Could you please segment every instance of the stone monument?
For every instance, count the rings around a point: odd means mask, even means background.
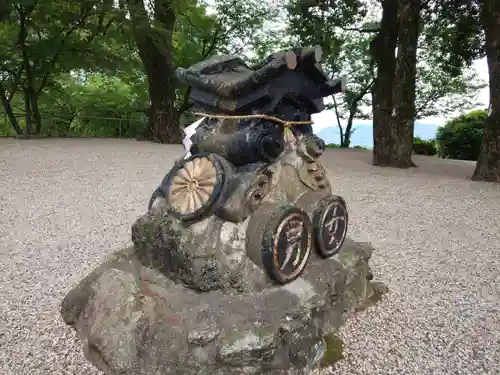
[[[322,54],[318,46],[274,53],[257,66],[249,66],[235,56],[215,56],[188,69],[178,68],[176,72],[178,80],[191,86],[191,98],[196,114],[202,118],[186,129],[186,153],[169,171],[151,197],[147,213],[140,217],[132,227],[133,246],[117,252],[70,291],[63,301],[61,311],[64,321],[75,329],[82,341],[86,358],[105,373],[130,375],[275,374],[308,374],[313,370],[333,364],[338,357],[340,348],[336,334],[344,321],[353,313],[378,300],[387,287],[374,281],[368,262],[373,250],[369,244],[355,242],[347,238],[348,212],[345,200],[334,194],[319,159],[325,148],[324,142],[312,133],[311,114],[324,110],[323,98],[344,90],[344,79],[329,80],[318,65]]]

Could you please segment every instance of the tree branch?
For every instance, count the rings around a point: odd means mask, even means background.
[[[54,71],[55,65],[60,55],[63,50],[64,45],[68,37],[82,25],[86,21],[90,14],[92,7],[87,7],[86,9],[82,9],[82,13],[80,17],[75,24],[66,31],[63,36],[58,48],[50,60],[48,64],[47,71],[43,77],[39,87],[37,91],[36,91],[39,95],[45,87],[51,74]],[[87,43],[91,43],[97,34],[96,35]]]
[[[9,93],[8,100],[10,102],[15,94],[16,90],[17,91],[21,78],[23,70],[23,68],[22,66],[14,76],[14,80],[11,86],[11,89]]]
[[[357,107],[358,102],[363,99],[364,96],[369,93],[374,84],[374,79],[373,79],[354,97],[349,105],[352,106],[352,105],[356,105]]]
[[[188,87],[184,92],[182,103],[179,108],[178,111],[179,116],[191,108],[192,105],[191,104],[189,101],[191,91],[191,87]]]
[[[209,50],[206,50],[203,56],[203,58],[207,58],[216,48],[217,44],[219,40],[220,30],[220,28],[217,28],[214,33],[211,43],[208,49]]]
[[[355,28],[339,27],[344,31],[353,31],[363,33],[376,33],[380,31],[380,28]]]

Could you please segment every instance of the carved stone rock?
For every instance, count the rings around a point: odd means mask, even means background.
[[[267,282],[265,273],[242,256],[222,249],[214,249],[213,261],[187,256],[166,235],[169,229],[182,224],[175,218],[153,218],[148,214],[141,218],[134,228],[145,236],[141,237],[142,245],[122,250],[80,282],[64,299],[61,311],[64,321],[75,329],[83,344],[86,358],[107,374],[139,375],[258,374],[308,374],[311,370],[332,365],[326,353],[337,348],[328,346],[332,336],[352,313],[376,301],[385,290],[385,285],[371,281],[372,276],[368,263],[372,250],[370,245],[346,240],[338,255],[325,260],[313,254],[301,277],[283,286],[276,286]],[[227,229],[220,227],[214,234],[222,237],[231,236]],[[145,259],[144,248],[154,248],[156,252]],[[190,240],[186,238],[181,246],[191,246]],[[201,270],[208,263],[213,264],[213,268]]]
[[[307,374],[313,369],[330,365],[338,358],[338,340],[334,337],[342,323],[354,312],[379,299],[387,287],[374,281],[368,262],[372,252],[371,245],[348,240],[348,209],[344,199],[334,194],[319,159],[325,148],[324,142],[313,134],[309,122],[312,113],[321,110],[323,96],[339,90],[340,83],[328,80],[317,65],[322,51],[316,47],[274,53],[256,67],[249,67],[237,58],[215,57],[187,70],[180,70],[178,75],[193,86],[192,97],[196,109],[223,115],[209,115],[186,130],[186,153],[166,175],[150,199],[147,213],[138,218],[132,228],[133,246],[117,253],[77,285],[64,299],[61,312],[65,322],[76,330],[83,343],[86,359],[109,374],[136,375],[181,375]],[[232,96],[237,109],[263,114],[256,117],[229,117],[222,104]],[[283,125],[283,121],[300,122],[293,130]]]

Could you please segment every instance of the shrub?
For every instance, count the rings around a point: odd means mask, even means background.
[[[332,143],[325,146],[328,148],[342,148],[340,144],[336,144]],[[357,145],[349,147],[350,148],[357,149],[370,150],[369,148]]]
[[[417,136],[414,136],[413,141],[413,152],[417,154],[424,155],[433,156],[437,154],[436,140],[425,140]]]
[[[352,148],[356,149],[371,150],[370,148],[365,147],[357,145]]]
[[[479,153],[485,125],[488,115],[487,111],[481,110],[477,110],[448,121],[444,126],[438,129],[437,134],[438,156],[442,158],[446,158],[464,160],[477,160]]]

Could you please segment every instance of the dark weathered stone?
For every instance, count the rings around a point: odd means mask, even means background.
[[[301,277],[293,282],[279,287],[268,284],[264,287],[248,283],[245,293],[214,290],[203,293],[197,293],[173,281],[154,269],[154,263],[147,266],[141,261],[141,249],[126,249],[116,254],[110,261],[103,264],[69,292],[63,302],[61,312],[65,321],[76,330],[84,345],[86,358],[107,373],[138,374],[218,374],[230,365],[230,374],[263,373],[286,374],[292,369],[303,371],[318,368],[322,361],[331,361],[333,348],[329,352],[327,335],[335,334],[346,319],[355,311],[363,308],[379,298],[385,287],[370,281],[371,272],[367,263],[372,251],[371,245],[356,243],[348,239],[338,255],[325,261],[315,255]]]
[[[189,343],[201,346],[205,345],[217,338],[220,333],[219,327],[214,323],[203,322],[203,323],[197,325],[189,332],[188,337]]]

